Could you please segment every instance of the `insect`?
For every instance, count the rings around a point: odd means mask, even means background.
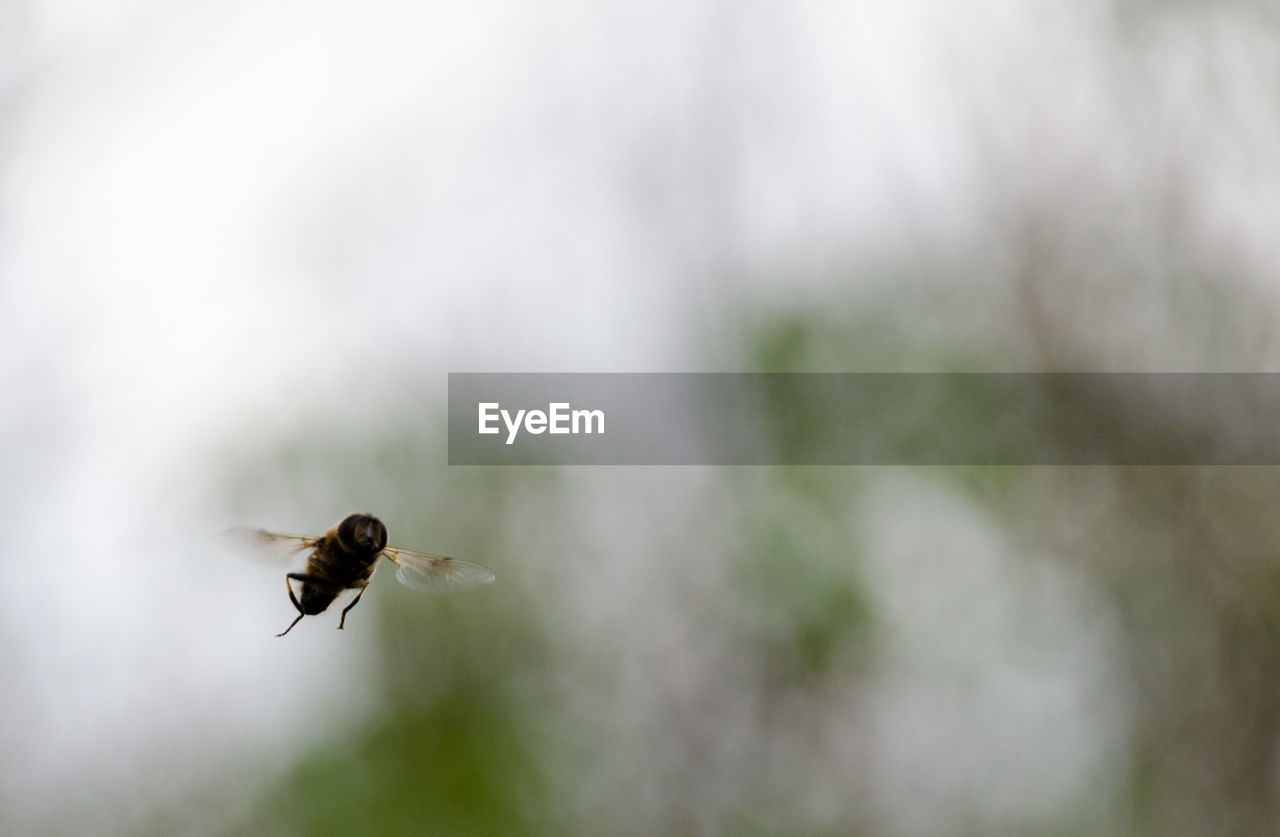
[[[356,513],[347,516],[321,536],[285,535],[258,529],[230,529],[227,534],[257,555],[286,560],[304,550],[311,549],[304,572],[286,573],[286,584],[290,599],[299,614],[278,637],[286,635],[304,616],[321,614],[346,590],[356,590],[356,596],[341,612],[338,628],[343,629],[346,615],[359,601],[372,576],[379,558],[386,557],[397,566],[396,577],[401,584],[416,590],[431,592],[446,592],[466,589],[490,583],[496,578],[490,569],[479,564],[441,556],[430,555],[387,546],[387,529],[379,519],[366,513]],[[298,583],[298,594],[294,589],[294,582]]]

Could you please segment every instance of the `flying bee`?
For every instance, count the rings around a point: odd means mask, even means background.
[[[479,564],[441,556],[430,555],[387,546],[387,529],[381,521],[369,514],[357,513],[348,516],[320,536],[285,535],[258,529],[230,529],[227,533],[258,555],[286,559],[310,549],[304,572],[286,573],[286,584],[290,600],[300,615],[277,637],[286,635],[304,616],[321,614],[346,590],[356,590],[356,596],[341,612],[338,628],[343,629],[346,615],[359,601],[372,576],[379,558],[386,557],[397,566],[396,577],[401,584],[418,591],[445,592],[466,589],[490,583],[496,578],[491,570]],[[296,595],[293,582],[299,583]]]

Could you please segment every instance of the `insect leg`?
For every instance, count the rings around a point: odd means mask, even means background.
[[[290,580],[293,579],[304,581],[308,580],[304,574],[296,573],[288,573],[286,576],[286,585],[289,595],[291,601],[300,614],[306,614],[294,593]]]
[[[286,576],[286,585],[290,599],[294,606],[299,611],[299,615],[284,632],[276,635],[278,637],[283,636],[289,632],[306,614],[306,613],[295,594],[290,581],[295,580],[305,583],[319,581],[315,576],[303,573],[288,573]]]
[[[361,586],[356,596],[341,612],[338,629],[343,629],[346,614],[356,605],[362,596],[365,589],[365,587]]]
[[[295,618],[291,624],[287,627],[285,631],[280,633],[275,636],[280,637],[285,635],[302,619],[305,614],[300,612],[299,616]]]

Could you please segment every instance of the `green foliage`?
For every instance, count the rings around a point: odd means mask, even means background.
[[[759,492],[742,497],[749,508],[744,516],[749,522],[741,540],[742,547],[734,564],[736,591],[750,620],[742,629],[757,638],[762,652],[775,668],[800,679],[830,675],[832,666],[848,660],[839,653],[864,640],[871,616],[858,577],[858,558],[851,545],[840,512],[852,502],[858,481],[848,469],[804,468],[770,468]]]
[[[431,703],[390,700],[366,727],[332,739],[304,759],[276,789],[243,832],[247,834],[348,835],[495,834],[528,833],[538,827],[525,803],[539,798],[540,776],[503,694],[474,689],[462,682]]]

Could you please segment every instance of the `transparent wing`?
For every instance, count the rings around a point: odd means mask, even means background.
[[[260,529],[233,527],[225,531],[225,536],[228,541],[238,552],[251,559],[268,563],[285,563],[302,551],[313,548],[321,539],[321,537],[279,534]]]
[[[429,555],[396,548],[385,548],[382,553],[397,566],[396,580],[407,587],[424,592],[446,592],[462,590],[480,586],[493,582],[496,575],[488,568],[479,564],[447,557]]]

